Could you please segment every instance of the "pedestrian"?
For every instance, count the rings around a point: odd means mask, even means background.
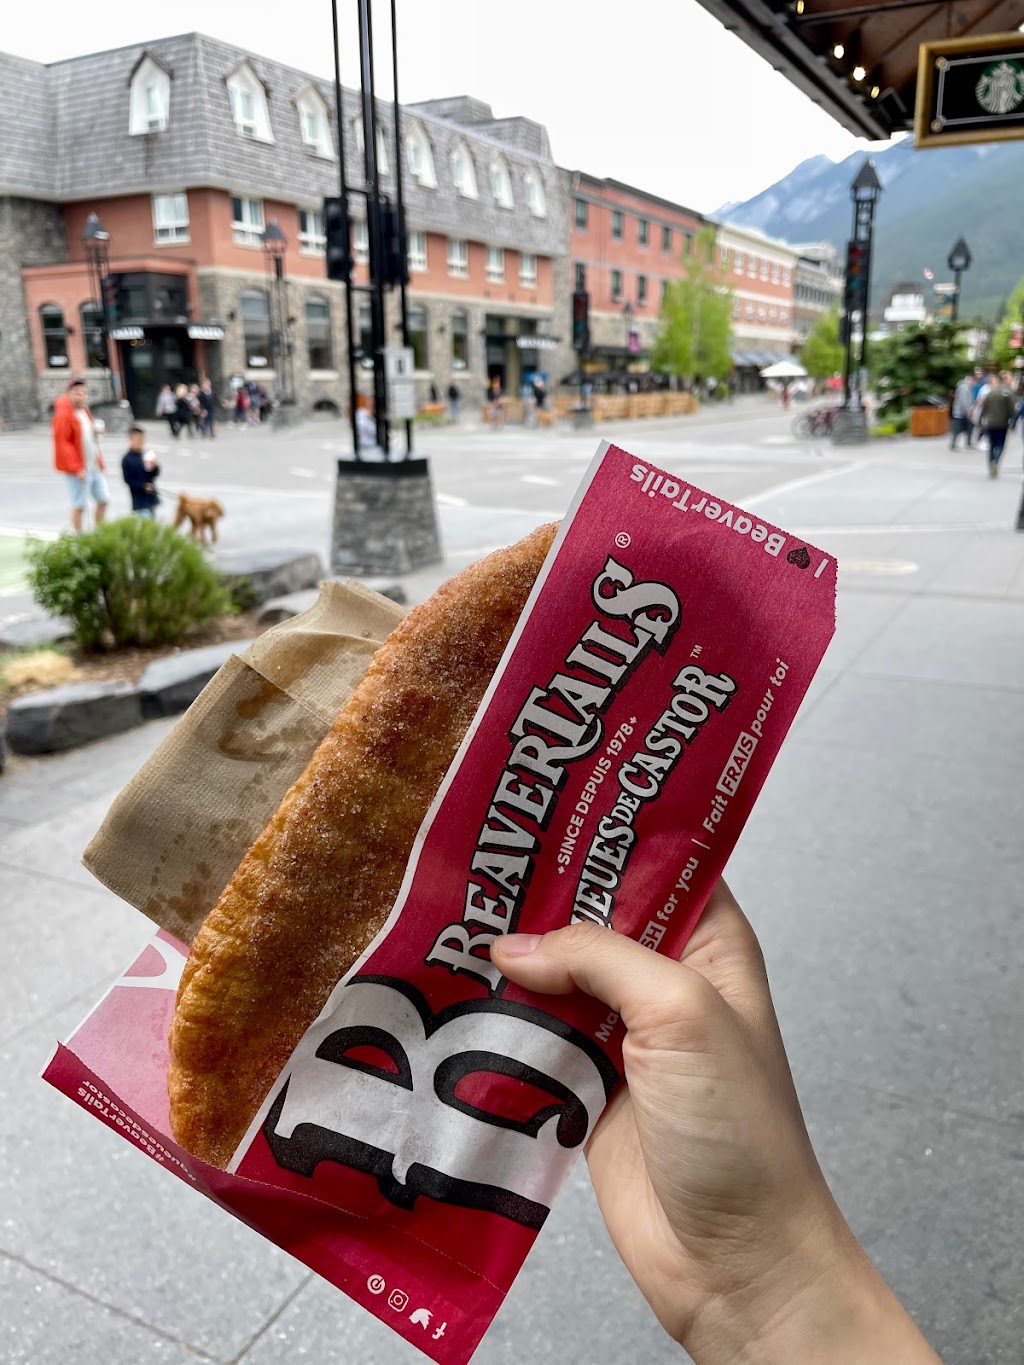
[[[219,404],[210,380],[207,376],[203,381],[199,391],[198,397],[201,413],[201,434],[210,440],[216,436],[216,423]]]
[[[103,522],[109,501],[109,492],[104,472],[105,467],[100,449],[95,426],[88,404],[86,383],[80,379],[71,381],[66,394],[59,396],[55,402],[52,429],[55,468],[64,475],[71,502],[71,526],[76,533],[82,530],[84,513],[91,497],[95,505],[95,525]]]
[[[1000,460],[1002,456],[1008,430],[1015,416],[1017,403],[1012,387],[1012,377],[1005,371],[992,381],[980,404],[980,424],[988,441],[988,476],[993,479],[998,477]]]
[[[155,481],[159,477],[160,468],[154,452],[145,448],[145,429],[135,424],[129,431],[129,448],[122,459],[122,474],[130,493],[133,513],[150,519],[154,518],[159,499]]]
[[[487,396],[485,400],[485,418],[488,424],[493,427],[497,427],[503,424],[502,387],[499,376],[494,375],[489,382]]]
[[[175,391],[176,409],[175,419],[177,428],[175,436],[180,436],[181,429],[187,429],[190,437],[194,437],[195,433],[194,424],[194,414],[189,398],[188,386],[181,382]]]
[[[980,445],[983,430],[981,422],[981,405],[992,385],[995,376],[976,369],[973,388],[974,396],[974,402],[972,410],[972,424],[974,428],[975,439]]]
[[[974,380],[970,374],[965,374],[956,387],[952,405],[950,450],[955,449],[958,437],[963,434],[967,448],[972,448],[973,423],[971,417],[971,412],[974,402]]]
[[[453,381],[448,385],[447,395],[451,420],[453,424],[458,423],[459,419],[461,396],[460,390]]]
[[[436,383],[432,381],[429,386],[429,398],[430,404],[435,406],[439,404],[440,400],[440,394],[438,389]]]
[[[356,404],[356,430],[357,454],[362,455],[368,453],[380,453],[376,421],[374,417],[370,400],[367,395],[357,395]]]
[[[695,1362],[769,1362],[940,1365],[937,1357],[856,1240],[833,1197],[811,1146],[769,991],[763,957],[753,930],[724,883],[719,883],[680,962],[607,929],[577,924],[544,934],[497,935],[490,951],[500,973],[530,993],[559,994],[578,989],[601,1003],[626,1027],[625,1080],[605,1110],[585,1147],[592,1184],[612,1242],[661,1324]]]
[[[177,403],[170,384],[164,384],[157,397],[154,411],[157,418],[162,418],[168,421],[172,435],[178,436],[177,419]]]
[[[248,413],[251,400],[246,384],[242,383],[235,392],[234,411],[235,424],[245,426],[248,422]]]

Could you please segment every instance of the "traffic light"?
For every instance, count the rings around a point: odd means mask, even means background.
[[[846,289],[846,312],[865,312],[867,305],[867,244],[860,241],[849,241],[847,252]]]
[[[381,204],[381,236],[382,240],[381,283],[388,288],[398,285],[407,285],[409,281],[404,213],[386,197]]]
[[[348,216],[345,201],[342,197],[326,197],[323,202],[323,216],[326,241],[326,278],[348,282],[350,278],[352,265]]]
[[[102,278],[102,300],[105,326],[109,328],[120,322],[124,315],[124,291],[121,285],[120,277],[108,274]]]
[[[575,350],[580,353],[585,353],[589,348],[589,294],[583,290],[573,292],[572,301],[572,343]]]

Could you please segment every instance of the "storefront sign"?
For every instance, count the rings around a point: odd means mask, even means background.
[[[218,342],[224,340],[224,328],[218,325],[210,324],[190,324],[187,330],[189,338],[195,340]]]
[[[1024,138],[1024,35],[1018,32],[971,38],[949,39],[920,46],[915,119],[915,144],[916,148],[973,143],[994,142]]]
[[[145,332],[143,328],[139,326],[125,325],[112,328],[109,334],[111,340],[118,341],[140,341],[145,340]]]
[[[546,350],[552,350],[557,348],[558,343],[556,339],[552,337],[539,335],[521,335],[516,337],[516,344],[519,349]]]
[[[268,359],[264,356],[257,355],[248,357],[248,364],[250,368],[260,368],[268,366]]]

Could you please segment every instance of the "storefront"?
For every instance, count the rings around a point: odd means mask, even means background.
[[[112,276],[112,300],[118,321],[109,332],[125,397],[139,420],[153,418],[157,395],[164,386],[197,383],[208,374],[219,387],[219,345],[225,333],[220,323],[191,321],[187,276],[150,272],[124,273]]]
[[[484,330],[486,375],[488,384],[496,377],[501,385],[502,392],[509,396],[519,396],[538,374],[547,373],[541,358],[547,350],[554,350],[558,344],[556,339],[538,330],[538,319],[532,317],[486,314]]]

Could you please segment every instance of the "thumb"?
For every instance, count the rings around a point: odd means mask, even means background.
[[[604,1002],[622,1017],[627,1029],[701,1012],[718,992],[698,973],[611,930],[581,924],[558,929],[544,935],[512,934],[493,942],[490,955],[501,972],[518,985],[541,994],[565,994],[578,989]]]

